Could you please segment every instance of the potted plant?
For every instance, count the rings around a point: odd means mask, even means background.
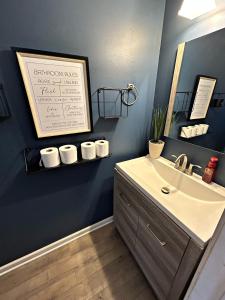
[[[161,140],[162,135],[164,130],[167,112],[168,111],[164,108],[158,107],[159,108],[154,108],[152,118],[152,134],[153,138],[149,141],[149,153],[150,157],[154,159],[159,158],[163,150],[165,143],[165,142]]]

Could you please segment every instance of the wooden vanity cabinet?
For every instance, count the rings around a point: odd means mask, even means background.
[[[114,195],[116,195],[114,203],[114,221],[118,230],[132,253],[134,254],[134,250],[136,242],[137,231],[138,227],[138,219],[137,200],[135,196],[132,192],[133,187],[128,185],[123,185],[116,179],[115,190]]]
[[[127,179],[117,171],[115,171],[114,192],[114,219],[115,225],[127,245],[132,253],[154,291],[159,300],[172,299],[170,300],[182,299],[183,295],[198,264],[200,258],[203,253],[203,249],[196,245],[186,233],[177,225],[160,209],[153,203],[151,199],[147,197]]]

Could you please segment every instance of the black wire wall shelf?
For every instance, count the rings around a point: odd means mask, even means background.
[[[189,111],[191,100],[193,92],[189,91],[186,91],[182,92],[176,92],[176,97],[174,107],[174,111],[177,113],[182,113],[180,112],[186,113],[190,112]],[[218,108],[224,108],[225,106],[225,93],[223,92],[219,92],[221,93],[214,93],[212,97],[212,99],[210,103],[210,107],[211,109]]]
[[[136,102],[137,98],[137,89],[134,84],[128,84],[126,88],[117,88],[103,87],[98,89],[97,91],[98,113],[100,118],[107,119],[112,119],[127,118],[128,116],[128,110],[129,106],[131,106]],[[133,101],[130,102],[130,98],[131,92],[133,95]]]
[[[103,88],[99,88],[97,91],[98,109],[98,113],[100,118],[105,119],[118,119],[122,117],[128,117],[128,107],[123,108],[122,97],[123,99],[123,93],[124,89]]]
[[[179,139],[184,141],[191,140],[197,140],[199,138],[204,137],[211,134],[212,133],[208,132],[207,133],[196,135],[197,136],[187,137],[179,136]]]
[[[62,163],[58,166],[51,168],[46,168],[41,165],[40,164],[41,159],[40,150],[44,148],[51,147],[56,147],[58,148],[63,145],[68,144],[68,143],[53,144],[49,145],[44,145],[40,147],[35,147],[33,148],[29,147],[25,148],[23,152],[24,156],[25,166],[25,170],[27,174],[32,174],[36,173],[50,171],[65,168],[69,168],[85,164],[91,163],[105,159],[111,157],[111,153],[108,155],[104,157],[97,157],[93,159],[89,160],[86,160],[82,159],[81,152],[81,143],[88,141],[94,142],[98,140],[105,140],[105,137],[97,137],[99,138],[89,139],[84,141],[74,142],[69,142],[69,144],[75,145],[77,148],[77,162],[76,162],[72,164],[64,164]]]

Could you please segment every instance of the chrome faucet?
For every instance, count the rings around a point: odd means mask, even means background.
[[[176,169],[182,172],[185,172],[187,168],[188,158],[187,160],[187,156],[186,154],[182,154],[178,156],[178,157],[174,155],[171,156],[176,158],[175,163],[175,167],[174,165],[175,169]]]

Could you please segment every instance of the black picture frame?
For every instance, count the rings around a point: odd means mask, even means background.
[[[33,119],[34,126],[36,130],[37,138],[41,138],[41,139],[59,136],[68,135],[88,134],[92,132],[93,132],[93,117],[92,112],[91,89],[90,81],[89,66],[89,62],[88,57],[65,53],[55,52],[34,49],[15,47],[11,47],[11,49],[16,57],[18,62],[19,63],[19,60],[17,54],[20,53],[24,54],[28,54],[46,57],[61,58],[71,60],[83,61],[84,62],[85,74],[85,80],[86,86],[85,84],[87,100],[86,101],[88,113],[87,112],[88,118],[88,123],[89,125],[88,130],[76,132],[63,133],[63,132],[59,134],[40,135],[38,132],[33,113],[31,106],[30,100],[28,95],[26,86],[24,80],[23,74],[22,73],[20,64],[19,64],[19,68],[21,72],[21,78],[23,82],[23,86],[25,90],[28,100],[30,109]]]

